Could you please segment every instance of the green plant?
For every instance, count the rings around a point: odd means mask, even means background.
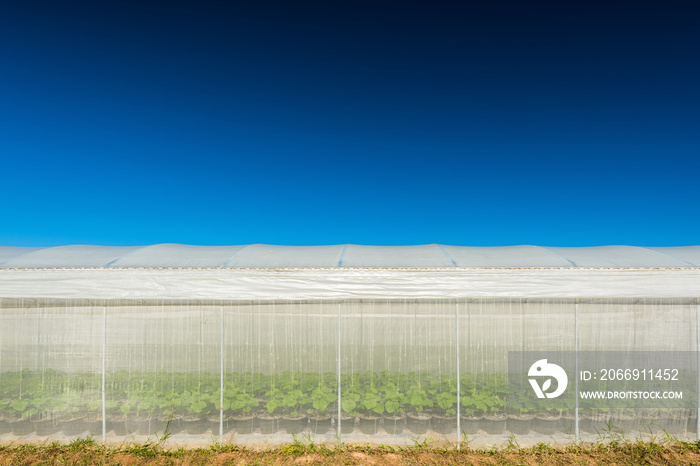
[[[435,397],[436,404],[439,409],[439,414],[447,416],[452,416],[456,415],[456,408],[457,398],[455,394],[448,392],[440,392]]]
[[[211,410],[206,408],[210,407],[211,402],[210,395],[196,391],[183,391],[180,401],[180,404],[184,409],[187,416],[202,418],[209,414]]]
[[[269,415],[277,414],[281,412],[281,408],[284,404],[283,400],[284,396],[283,392],[277,388],[271,387],[265,394],[265,407]]]
[[[231,398],[225,399],[224,409],[230,409],[232,414],[235,416],[244,416],[250,414],[252,410],[258,407],[259,403],[248,393],[241,392],[233,395]]]
[[[506,404],[506,402],[497,395],[490,393],[474,393],[461,397],[461,403],[465,414],[471,416],[477,416],[485,414],[492,414],[501,411]]]
[[[394,382],[389,381],[382,386],[382,397],[381,401],[384,406],[384,410],[389,414],[399,414],[403,413],[402,405],[404,402],[405,397]]]
[[[407,403],[410,407],[411,411],[416,413],[420,413],[424,412],[426,408],[431,408],[434,406],[434,402],[428,391],[424,389],[424,385],[417,382],[407,388],[405,399]]]
[[[127,416],[130,412],[131,414],[131,404],[128,402],[124,403],[122,403],[119,407],[119,411],[125,416]]]
[[[94,438],[90,437],[80,437],[70,442],[69,448],[74,451],[87,447],[96,445]]]
[[[518,392],[510,395],[507,401],[507,407],[509,411],[515,412],[521,414],[526,414],[535,412],[537,409],[537,405],[528,394],[522,392]]]
[[[12,411],[11,412],[15,417],[23,419],[27,419],[32,415],[37,413],[37,410],[31,405],[30,401],[26,399],[18,399],[12,402],[10,405]]]
[[[369,417],[381,415],[384,413],[385,409],[384,405],[382,401],[382,397],[376,387],[371,386],[366,389],[359,405],[359,413]]]
[[[312,406],[308,411],[309,415],[316,416],[321,416],[326,414],[329,406],[336,400],[336,395],[332,390],[325,382],[321,381],[314,389],[311,393],[310,399],[311,397]]]
[[[350,416],[356,416],[360,401],[361,401],[361,395],[353,391],[348,391],[341,393],[341,407],[343,412]]]
[[[509,450],[516,450],[520,449],[520,446],[515,435],[511,433],[508,437],[505,447]]]
[[[142,417],[152,417],[157,407],[155,400],[156,394],[150,390],[139,393],[136,393],[131,396],[131,402],[133,403],[138,415]]]
[[[285,415],[286,414],[293,417],[298,417],[304,406],[307,402],[307,397],[300,389],[296,388],[289,391],[285,391],[282,396],[282,409]]]

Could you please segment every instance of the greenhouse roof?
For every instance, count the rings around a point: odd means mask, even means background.
[[[113,246],[73,245],[41,248],[29,247],[0,246],[0,268],[8,269],[47,268],[231,268],[239,269],[252,268],[290,269],[297,268],[695,268],[700,267],[700,246],[672,247],[601,246],[597,247],[547,247],[526,245],[498,247],[470,247],[433,244],[412,246],[369,246],[352,244],[320,246],[282,246],[259,244],[228,246],[198,246],[174,244],[158,244],[146,246]]]

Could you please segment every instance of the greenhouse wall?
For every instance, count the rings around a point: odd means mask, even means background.
[[[110,443],[164,438],[179,444],[203,444],[221,441],[246,444],[285,443],[304,436],[314,440],[404,445],[423,439],[475,445],[502,445],[515,437],[521,445],[541,442],[562,443],[607,439],[669,436],[696,439],[698,422],[698,334],[700,306],[697,298],[481,298],[455,299],[208,300],[0,298],[0,441],[67,441],[88,435]],[[512,388],[511,362],[529,352],[568,353],[577,356],[597,352],[691,355],[682,373],[691,382],[682,404],[658,404],[640,409],[638,405],[602,400],[586,405],[577,394],[578,369],[570,379],[572,396],[553,405],[549,400],[533,401]]]

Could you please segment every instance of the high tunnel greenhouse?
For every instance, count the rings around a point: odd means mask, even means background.
[[[317,440],[404,445],[423,438],[453,443],[467,439],[472,445],[499,445],[516,436],[521,445],[539,442],[562,443],[654,435],[696,439],[698,430],[698,344],[700,321],[700,246],[643,248],[626,246],[575,248],[524,246],[498,247],[336,245],[299,247],[262,245],[202,246],[162,244],[143,247],[65,246],[44,248],[0,247],[0,441],[65,441],[90,435],[111,443],[164,437],[183,445],[217,441],[256,444],[289,442],[301,434]]]

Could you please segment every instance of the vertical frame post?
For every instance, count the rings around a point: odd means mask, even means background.
[[[460,367],[460,345],[459,322],[459,302],[458,298],[455,302],[455,315],[456,329],[455,333],[456,343],[456,362],[457,404],[457,450],[460,450],[461,444],[461,400]]]
[[[575,420],[574,430],[575,442],[580,443],[579,420],[579,392],[578,388],[579,372],[579,300],[576,298],[575,305],[575,381],[574,385],[575,395],[575,415],[574,422]]]
[[[341,393],[341,302],[338,302],[337,319],[338,319],[337,330],[337,409],[337,436],[339,443],[341,439],[341,410],[342,406]]]
[[[106,371],[106,348],[107,326],[107,310],[106,301],[102,301],[103,318],[102,353],[102,378],[101,382],[102,424],[102,442],[106,444]]]
[[[223,302],[220,302],[220,403],[219,436],[219,442],[223,442],[223,417],[224,409],[223,405],[224,397],[224,319]]]

